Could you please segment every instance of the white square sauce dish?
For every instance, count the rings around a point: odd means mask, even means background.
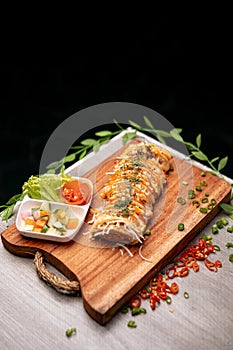
[[[74,238],[80,229],[83,223],[90,205],[81,206],[71,205],[55,202],[46,201],[42,200],[28,199],[21,203],[16,220],[16,226],[23,236],[33,238],[61,242],[67,242]]]

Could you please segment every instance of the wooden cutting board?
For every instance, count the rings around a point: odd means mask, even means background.
[[[132,258],[124,249],[103,247],[90,240],[88,236],[81,234],[86,230],[85,223],[74,240],[67,243],[55,243],[46,241],[24,238],[17,230],[15,224],[2,233],[1,237],[5,248],[15,255],[27,257],[33,257],[36,251],[42,251],[46,261],[53,265],[69,279],[80,281],[84,308],[92,318],[102,325],[106,324],[125,303],[144,286],[186,246],[216,215],[220,209],[219,204],[230,200],[231,190],[230,184],[220,178],[207,172],[205,177],[201,176],[202,170],[185,161],[173,157],[172,162],[174,170],[169,173],[166,186],[162,195],[156,203],[153,220],[147,225],[151,230],[151,235],[146,237],[142,249],[142,254],[148,261],[142,259],[139,254],[139,246],[128,247],[133,255]],[[99,203],[98,193],[108,179],[106,172],[111,171],[114,165],[115,157],[122,152],[123,148],[109,158],[88,172],[85,176],[94,182],[94,194],[91,207],[97,207]],[[192,204],[192,200],[187,198],[188,190],[193,189],[203,181],[208,185],[202,187],[202,191],[195,191],[195,199],[201,202],[201,198],[216,199],[216,205],[206,213],[202,213]],[[176,202],[178,197],[186,198],[186,204],[182,205]],[[185,226],[184,231],[178,231],[177,226],[181,221]],[[89,213],[85,221],[91,220]],[[205,203],[200,206],[207,207]],[[207,191],[209,196],[204,196]]]

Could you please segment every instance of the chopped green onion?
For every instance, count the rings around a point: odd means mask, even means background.
[[[205,197],[203,198],[202,198],[201,202],[204,203],[208,203],[208,199],[209,198]]]
[[[137,325],[135,321],[130,320],[128,323],[128,327],[135,328],[137,327]]]
[[[123,313],[127,313],[128,311],[128,307],[127,306],[123,306],[121,309],[122,314]]]
[[[207,237],[207,235],[203,234],[202,236],[202,240],[203,238],[206,242],[208,240]]]
[[[205,196],[208,197],[209,195],[208,191],[207,193],[206,191]]]
[[[221,220],[224,226],[228,225],[228,220],[227,219],[223,217],[222,219],[221,217]]]
[[[200,205],[200,204],[198,200],[193,200],[192,203],[194,206],[196,203],[196,207],[197,209]]]
[[[203,177],[207,176],[206,175],[205,172],[202,172],[201,175]]]
[[[138,315],[142,313],[146,314],[144,313],[146,313],[146,309],[142,308],[138,307],[140,308],[133,308],[131,311],[132,316]]]
[[[195,195],[194,190],[188,190],[188,198],[191,199],[195,198]]]
[[[141,310],[141,314],[142,313],[146,314],[147,312],[145,308],[141,308],[140,312]]]
[[[151,231],[152,230],[148,229],[145,231],[145,235],[149,236],[150,234],[151,236]]]
[[[220,229],[222,229],[224,225],[223,224],[221,220],[218,220],[216,223],[217,227]]]
[[[66,332],[66,336],[69,337],[73,334],[76,333],[76,328],[70,328],[72,329],[67,329]]]
[[[183,205],[186,204],[186,200],[182,197],[178,197],[177,200],[177,202]]]
[[[178,229],[179,231],[183,231],[184,229],[184,224],[183,223],[179,223],[178,225]]]
[[[189,296],[188,292],[184,292],[184,298],[187,299],[189,298]]]
[[[220,251],[220,247],[218,245],[214,245],[215,252],[216,251]]]
[[[218,228],[217,224],[213,224],[212,227],[212,232],[213,234],[217,234],[218,232]]]
[[[233,233],[233,226],[231,226],[227,228],[227,232],[232,233]]]
[[[196,190],[198,191],[202,191],[202,190],[201,186],[197,185],[199,186],[196,186]]]
[[[229,257],[229,261],[232,262],[233,262],[233,254],[230,254]]]
[[[167,296],[166,300],[167,304],[171,304],[172,302],[172,300],[170,296]]]
[[[213,199],[215,198],[211,199],[211,203],[212,205],[216,205],[216,203],[217,203],[215,199]]]
[[[131,310],[132,316],[133,316],[137,315],[141,313],[140,308],[134,308]]]
[[[203,207],[202,207],[198,210],[202,213],[207,213],[207,209]]]
[[[232,242],[228,242],[226,245],[227,248],[233,247],[233,243]]]
[[[207,186],[207,185],[206,181],[202,181],[200,184],[200,186]]]

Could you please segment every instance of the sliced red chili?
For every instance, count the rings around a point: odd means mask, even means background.
[[[157,285],[157,278],[152,278],[150,281],[149,286],[151,290],[155,289]]]
[[[140,308],[141,304],[141,300],[140,296],[136,295],[137,296],[133,296],[130,300],[130,307],[131,309],[136,308]]]
[[[157,280],[157,282],[162,282],[163,280],[163,275],[162,274],[158,274],[156,278]]]
[[[166,300],[167,298],[167,293],[165,291],[162,291],[158,292],[159,299],[160,297],[162,300]]]
[[[180,277],[184,277],[188,275],[189,271],[190,270],[186,267],[182,268],[178,273],[179,278]]]
[[[205,251],[205,253],[209,254],[214,252],[214,247],[211,243],[207,242],[206,243],[206,247],[204,251]]]
[[[156,306],[156,302],[160,302],[160,301],[155,295],[151,295],[153,296],[150,296],[150,305],[152,310],[155,310]]]
[[[221,268],[222,266],[222,264],[220,260],[216,260],[215,263],[215,267],[217,268]]]
[[[192,265],[193,271],[195,272],[199,271],[199,265],[195,260]]]
[[[155,289],[157,291],[165,291],[167,286],[166,282],[161,282],[157,283],[157,285]]]
[[[216,266],[215,268],[215,263],[214,263],[208,259],[206,258],[204,261],[205,266],[211,271],[216,272],[217,270]]]
[[[167,278],[172,279],[177,275],[176,272],[176,265],[173,264],[173,265],[167,268],[166,273]]]
[[[206,242],[202,237],[200,238],[199,238],[198,242],[199,248],[204,249],[206,246]]]
[[[184,264],[186,264],[188,262],[189,258],[188,254],[186,251],[182,253],[181,254],[179,258],[179,261],[183,263]]]
[[[147,299],[148,298],[150,294],[147,290],[146,288],[142,288],[144,289],[140,290],[139,294],[142,299]]]
[[[200,250],[198,250],[195,255],[195,258],[198,260],[202,260],[200,261],[205,260],[206,256],[205,253]]]
[[[170,287],[170,290],[172,294],[177,294],[179,290],[179,287],[177,283],[173,282]]]

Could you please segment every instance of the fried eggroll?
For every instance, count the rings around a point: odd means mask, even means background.
[[[166,182],[166,174],[170,167],[169,161],[171,157],[170,153],[164,149],[161,149],[155,145],[144,142],[129,145],[117,160],[112,174],[100,193],[100,197],[104,200],[103,206],[96,211],[93,217],[93,223],[90,232],[92,238],[99,238],[113,242],[117,242],[121,244],[129,244],[142,243],[148,222],[153,214],[153,209],[156,199],[160,196]]]

